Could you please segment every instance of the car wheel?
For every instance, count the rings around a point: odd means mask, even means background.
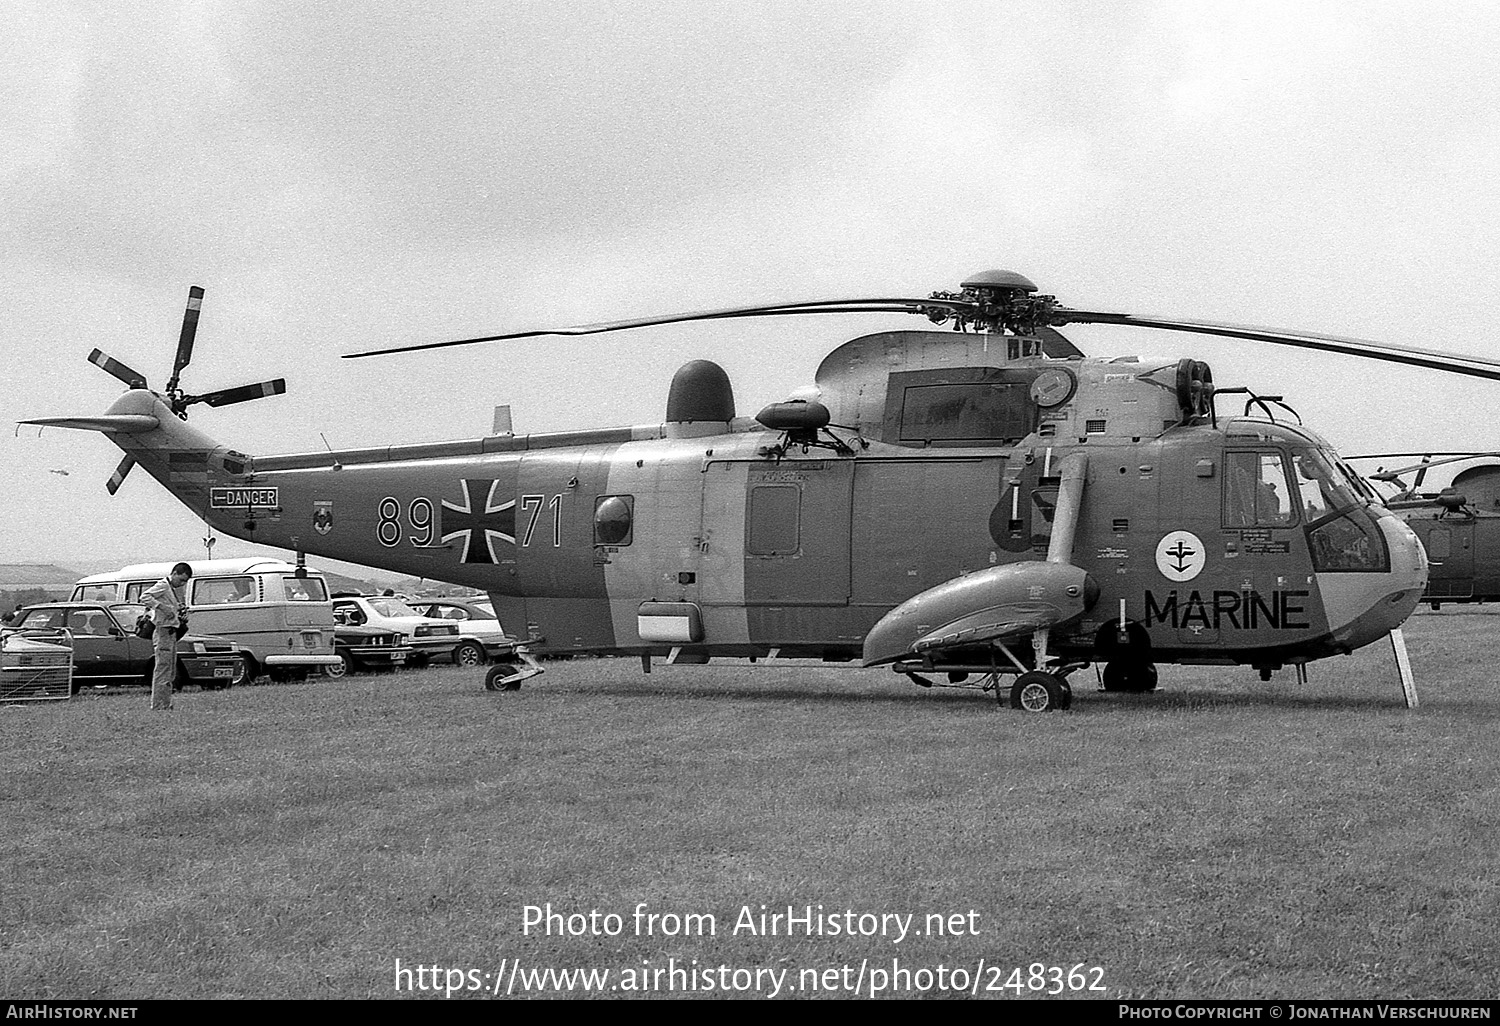
[[[351,658],[347,652],[338,652],[339,664],[324,666],[323,671],[328,678],[341,679],[352,673],[353,667]]]
[[[482,665],[486,658],[482,646],[475,642],[467,641],[460,643],[453,651],[452,660],[455,665],[468,666],[475,666]]]

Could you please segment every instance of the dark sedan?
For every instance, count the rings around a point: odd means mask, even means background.
[[[325,675],[334,678],[342,678],[357,670],[389,670],[404,666],[412,658],[413,648],[405,643],[401,633],[339,623],[334,628],[335,653],[342,659],[340,665],[325,667]]]
[[[65,629],[73,636],[73,688],[127,684],[150,684],[155,663],[153,641],[135,636],[135,625],[146,612],[145,605],[134,603],[57,602],[30,606],[18,613],[12,626],[19,631],[56,631]],[[175,687],[191,683],[210,689],[227,687],[242,681],[244,665],[227,639],[190,633],[178,640]]]

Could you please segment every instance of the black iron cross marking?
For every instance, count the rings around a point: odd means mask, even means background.
[[[515,500],[495,504],[499,480],[479,480],[463,479],[462,484],[464,495],[462,506],[443,499],[440,515],[440,535],[444,543],[462,536],[464,545],[459,560],[464,563],[494,564],[499,562],[492,545],[495,538],[515,545]],[[478,508],[478,496],[485,495],[481,512]],[[484,544],[475,544],[476,535]]]

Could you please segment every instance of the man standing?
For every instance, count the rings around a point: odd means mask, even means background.
[[[150,705],[153,710],[171,708],[176,664],[177,641],[187,630],[185,585],[192,574],[191,566],[184,562],[176,563],[168,576],[145,591],[142,598],[150,613],[154,629],[153,634],[155,660]]]

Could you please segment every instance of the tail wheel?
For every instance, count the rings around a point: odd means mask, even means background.
[[[1034,670],[1019,675],[1010,688],[1010,704],[1012,708],[1034,713],[1056,711],[1068,708],[1071,703],[1071,688],[1064,679],[1050,673]]]
[[[521,667],[514,663],[501,661],[492,665],[486,674],[485,681],[485,689],[491,691],[514,691],[519,690],[521,685],[520,681],[505,683],[505,679],[521,672]]]
[[[452,657],[454,664],[464,666],[475,666],[482,665],[485,661],[485,653],[483,647],[476,642],[466,641],[459,644],[454,650]]]

